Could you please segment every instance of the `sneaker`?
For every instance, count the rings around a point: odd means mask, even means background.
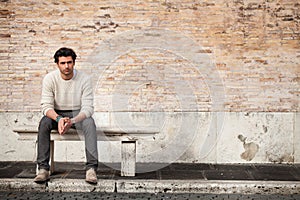
[[[92,184],[97,184],[97,177],[95,169],[91,168],[90,169],[86,171],[86,177],[85,181]]]
[[[44,169],[40,169],[37,176],[34,178],[34,182],[39,183],[43,183],[49,180],[50,179],[50,175],[49,171]]]

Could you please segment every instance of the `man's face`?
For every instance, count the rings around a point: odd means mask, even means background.
[[[60,71],[61,75],[63,79],[68,80],[72,78],[73,76],[73,71],[75,63],[74,62],[71,56],[66,56],[68,57],[59,57],[58,62],[57,64]]]

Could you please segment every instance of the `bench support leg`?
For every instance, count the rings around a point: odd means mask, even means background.
[[[136,152],[136,142],[134,141],[122,141],[121,146],[121,176],[135,176]]]
[[[54,142],[52,139],[50,142],[50,174],[53,174],[55,168],[54,163]]]

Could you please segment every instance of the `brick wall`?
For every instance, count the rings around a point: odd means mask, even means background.
[[[299,26],[300,20],[300,5],[297,0],[237,0],[233,1],[217,0],[213,1],[191,0],[147,0],[143,1],[129,0],[120,1],[110,0],[89,0],[85,1],[69,0],[32,1],[0,0],[0,93],[0,111],[39,111],[41,83],[44,74],[56,68],[52,56],[57,49],[63,46],[72,47],[79,55],[76,67],[91,74],[95,84],[95,102],[97,111],[127,110],[134,111],[249,111],[299,112],[300,34]]]

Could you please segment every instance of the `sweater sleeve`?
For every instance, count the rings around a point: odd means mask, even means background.
[[[93,102],[94,99],[93,94],[93,89],[92,85],[91,78],[87,76],[87,77],[84,82],[82,90],[81,104],[81,108],[80,112],[84,113],[85,114],[87,118],[93,115],[94,111],[94,107]]]
[[[47,111],[51,109],[54,109],[54,98],[53,85],[53,81],[51,79],[50,75],[46,75],[43,80],[42,88],[41,103],[41,109],[43,114],[46,115]]]

